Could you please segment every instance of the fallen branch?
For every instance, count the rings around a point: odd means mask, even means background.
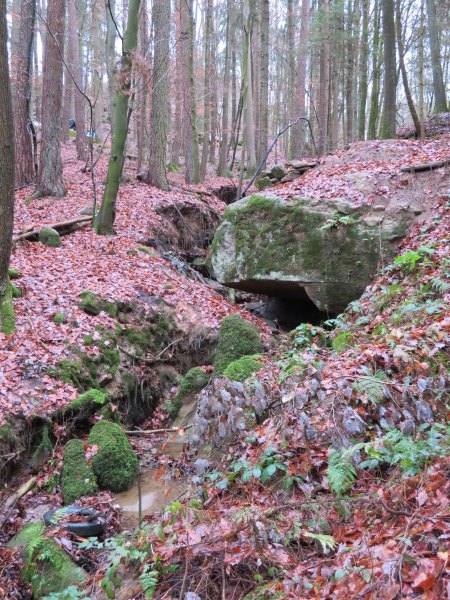
[[[13,243],[16,243],[18,241],[35,237],[39,236],[39,231],[44,227],[55,229],[60,235],[64,235],[73,231],[78,228],[74,226],[80,225],[87,224],[92,220],[92,216],[86,216],[58,223],[44,225],[26,230],[13,237]],[[68,229],[68,231],[64,230]]]
[[[126,434],[131,435],[148,435],[162,433],[173,433],[188,429],[192,427],[192,425],[187,425],[186,427],[172,428],[166,428],[151,430],[131,430],[125,431]]]
[[[5,501],[3,505],[5,509],[5,516],[3,520],[0,525],[3,526],[7,521],[18,501],[30,491],[37,485],[37,478],[33,476],[14,493],[9,497]]]
[[[414,173],[418,172],[431,171],[445,166],[450,164],[450,159],[444,159],[446,160],[434,161],[427,163],[415,165],[411,165],[405,166],[401,168],[401,172],[409,172]]]

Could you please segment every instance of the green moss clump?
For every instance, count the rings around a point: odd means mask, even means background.
[[[108,397],[106,393],[101,391],[97,389],[90,389],[82,394],[77,398],[75,399],[66,407],[65,412],[73,411],[86,410],[92,410],[92,407],[96,405],[104,405]]]
[[[214,364],[214,373],[222,375],[227,366],[232,362],[244,356],[258,354],[262,352],[263,348],[259,330],[256,326],[243,319],[238,315],[229,315],[222,320],[220,329],[217,349]]]
[[[43,523],[30,523],[16,536],[8,543],[11,548],[22,546],[25,566],[23,573],[23,579],[32,584],[33,598],[41,598],[56,592],[63,592],[71,585],[77,585],[83,583],[86,579],[86,573],[72,562],[63,550],[52,540],[44,537],[45,529]]]
[[[12,268],[9,268],[8,271],[8,276],[10,280],[13,280],[18,279],[22,277],[21,273],[16,269]]]
[[[47,457],[53,449],[53,445],[50,439],[49,434],[48,426],[46,425],[43,429],[40,443],[36,448],[33,454],[32,459],[34,461],[38,461],[42,457]]]
[[[252,356],[244,356],[241,358],[230,363],[226,368],[223,373],[224,376],[234,381],[243,382],[260,369],[264,365],[258,359],[261,355],[254,355]]]
[[[4,295],[0,295],[0,331],[7,335],[11,335],[15,330],[15,317],[13,305],[13,297],[12,286],[8,280],[6,291]]]
[[[56,248],[61,246],[61,239],[59,233],[55,229],[48,227],[43,227],[39,232],[39,241],[44,245],[50,247],[54,247]]]
[[[14,299],[21,298],[23,294],[22,295],[22,290],[18,287],[12,284],[10,284],[11,286],[11,290],[12,296]]]
[[[332,347],[336,352],[340,353],[353,346],[355,341],[355,337],[352,333],[348,332],[344,332],[339,334],[334,338],[332,343]]]
[[[102,299],[97,296],[93,293],[88,291],[83,291],[79,296],[79,308],[88,314],[96,316],[102,312],[106,312],[108,314],[112,317],[117,317],[118,312],[118,308],[116,304]]]
[[[176,418],[183,403],[184,398],[189,395],[197,393],[207,385],[209,380],[209,376],[204,371],[198,367],[194,367],[185,374],[180,384],[179,390],[169,408],[170,415],[173,419]]]
[[[104,489],[108,489],[114,492],[119,492],[124,491],[130,488],[136,476],[139,467],[139,463],[136,455],[129,443],[126,435],[118,425],[107,420],[102,420],[93,427],[89,436],[89,443],[98,446],[98,451],[92,460],[92,467],[97,479],[99,486]]]
[[[86,460],[82,440],[72,439],[65,446],[63,466],[61,480],[61,486],[63,498],[65,504],[70,504],[82,496],[91,496],[97,494],[98,488],[93,470],[88,464]]]
[[[53,320],[53,322],[58,325],[64,324],[66,321],[66,319],[64,313],[60,312],[58,312],[54,315]]]
[[[16,441],[10,425],[4,425],[0,427],[0,443],[4,443],[12,445],[14,445]]]

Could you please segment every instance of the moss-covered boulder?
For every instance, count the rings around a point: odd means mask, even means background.
[[[260,369],[264,364],[258,360],[259,355],[254,355],[252,356],[245,356],[230,363],[226,368],[223,373],[224,376],[234,381],[243,382]]]
[[[383,205],[361,206],[344,199],[324,199],[320,201],[307,201],[299,199],[283,199],[273,196],[254,195],[229,205],[225,211],[223,222],[217,230],[212,245],[211,264],[218,282],[245,291],[294,299],[306,305],[312,301],[319,310],[334,314],[342,312],[349,302],[359,297],[382,263],[387,263],[395,256],[400,240],[415,217],[413,209],[398,209],[396,213],[387,214]]]
[[[23,573],[23,580],[32,584],[33,598],[42,598],[53,593],[65,591],[71,585],[78,585],[84,582],[87,577],[86,573],[74,563],[60,547],[51,539],[45,538],[45,526],[41,523],[30,523],[15,536],[8,545],[13,548],[20,546],[23,550],[23,555],[25,566]]]
[[[108,396],[106,393],[97,389],[90,389],[85,392],[69,403],[64,412],[82,412],[89,413],[94,412],[106,403]]]
[[[229,315],[223,319],[221,323],[217,348],[214,363],[214,372],[219,375],[222,375],[229,364],[234,361],[244,356],[258,354],[262,352],[263,348],[260,333],[257,327],[244,319],[238,315]]]
[[[88,314],[95,316],[100,314],[101,312],[105,312],[112,317],[116,317],[118,313],[118,309],[117,304],[103,299],[89,291],[83,291],[79,296],[79,308]]]
[[[83,496],[90,496],[94,495],[98,492],[98,488],[93,470],[87,463],[83,444],[81,440],[73,439],[68,442],[65,447],[61,481],[61,486],[63,498],[65,504],[70,504]]]
[[[118,424],[112,422],[107,420],[102,420],[97,423],[90,432],[89,439],[89,443],[98,446],[98,450],[92,460],[92,468],[97,479],[99,486],[103,489],[108,489],[114,492],[119,492],[128,490],[131,486],[138,472],[139,464],[136,454],[130,445],[126,435]]]
[[[194,367],[187,372],[182,379],[177,393],[174,399],[169,406],[169,411],[172,418],[176,418],[185,399],[195,394],[205,387],[208,383],[209,377],[207,373],[198,367]]]
[[[43,227],[39,232],[39,241],[46,246],[51,247],[61,247],[61,239],[59,233],[55,229],[48,227]]]

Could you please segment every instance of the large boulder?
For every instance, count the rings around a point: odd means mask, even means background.
[[[312,301],[319,310],[333,314],[341,313],[349,302],[359,297],[380,266],[387,263],[395,256],[398,245],[415,216],[408,205],[387,210],[386,203],[359,206],[345,199],[302,200],[254,195],[227,206],[223,221],[217,231],[212,244],[211,264],[218,281],[227,286],[250,292],[294,299],[307,305]]]

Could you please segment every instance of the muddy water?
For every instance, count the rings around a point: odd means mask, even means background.
[[[156,471],[152,469],[142,470],[140,479],[141,495],[142,517],[156,513],[162,510],[166,504],[170,504],[186,492],[188,488],[188,483],[168,477],[156,478]],[[126,528],[133,528],[137,527],[139,519],[139,492],[138,485],[136,482],[131,489],[125,492],[114,495],[115,501],[122,507],[123,511],[122,525]]]

